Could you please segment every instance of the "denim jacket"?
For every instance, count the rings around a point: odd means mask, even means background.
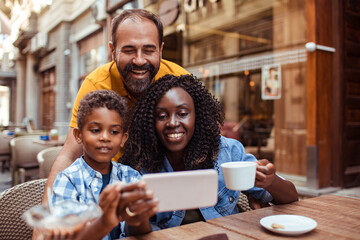
[[[216,205],[211,207],[200,208],[201,213],[205,220],[206,220],[238,213],[238,210],[236,206],[240,192],[227,189],[225,185],[223,174],[220,167],[222,163],[234,161],[256,161],[256,158],[250,154],[246,154],[243,146],[239,141],[221,136],[220,150],[218,156],[215,161],[214,168],[218,173],[218,201]],[[173,227],[180,225],[185,215],[185,210],[178,211],[158,213],[150,219],[152,225],[153,231]],[[252,196],[265,202],[269,202],[273,199],[270,193],[261,188],[254,187],[246,191]],[[166,157],[163,164],[162,172],[172,172],[174,171]]]

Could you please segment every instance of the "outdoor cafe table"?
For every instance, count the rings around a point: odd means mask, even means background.
[[[294,214],[309,217],[315,220],[318,224],[316,228],[310,232],[296,237],[299,239],[360,239],[360,199],[345,197],[334,195],[323,195],[323,196],[301,200],[290,204],[276,205],[260,209],[228,216],[214,219],[204,222],[200,222],[167,229],[150,233],[137,237],[129,237],[125,239],[132,240],[139,239],[144,240],[167,239],[198,239],[203,237],[221,233],[225,233],[230,240],[235,239],[295,239],[282,235],[278,235],[265,230],[259,223],[261,218],[272,215],[285,214]]]

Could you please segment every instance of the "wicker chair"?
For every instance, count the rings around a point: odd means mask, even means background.
[[[258,200],[254,198],[246,192],[241,192],[238,200],[237,205],[239,212],[244,212],[258,209],[270,206],[273,204],[271,203],[265,203],[260,200]]]
[[[252,208],[250,206],[248,196],[241,192],[239,196],[239,198],[237,204],[237,205],[239,212],[244,212],[252,210]]]
[[[47,179],[38,179],[17,185],[11,188],[6,190],[0,194],[0,240],[22,240],[31,239],[32,235],[32,230],[25,222],[22,218],[22,214],[27,210],[36,205],[40,204],[44,190]]]
[[[53,147],[47,148],[41,151],[37,154],[37,158],[39,165],[39,177],[42,178],[46,178],[48,177],[52,166],[57,156],[62,148],[62,146],[56,146],[58,147]]]

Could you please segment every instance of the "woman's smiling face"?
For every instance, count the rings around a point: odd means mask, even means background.
[[[180,153],[183,157],[184,150],[194,134],[195,126],[195,109],[193,99],[185,90],[180,87],[174,87],[166,92],[164,96],[159,101],[155,110],[155,125],[157,134],[160,140],[165,147],[168,154]]]

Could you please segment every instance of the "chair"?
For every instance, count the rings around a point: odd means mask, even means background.
[[[55,147],[51,147],[40,151],[37,155],[37,160],[39,164],[39,177],[42,178],[46,178],[48,177],[52,166],[57,156],[62,148],[62,146],[59,146]]]
[[[266,146],[261,146],[262,138],[259,138],[259,142],[258,146],[245,146],[245,149],[246,153],[250,153],[252,154],[258,159],[266,158],[267,159],[270,161],[273,161],[275,148],[275,129],[273,128],[271,129],[269,138],[267,138],[266,142]]]
[[[249,203],[248,196],[241,192],[240,193],[239,198],[237,204],[237,205],[239,212],[243,212],[250,211],[252,210]]]
[[[262,208],[267,207],[272,205],[272,203],[265,203],[260,200],[254,198],[246,192],[241,192],[237,203],[237,207],[240,213],[241,212],[245,212]]]
[[[25,182],[26,177],[38,177],[38,171],[39,165],[37,161],[37,154],[42,150],[48,147],[48,146],[36,143],[32,141],[38,139],[40,135],[31,135],[27,136],[23,136],[14,138],[10,141],[11,153],[12,154],[11,159],[11,166],[13,186],[18,183],[18,175],[20,178],[20,183]]]
[[[40,204],[44,190],[47,179],[38,179],[36,180],[30,181],[13,187],[4,191],[4,192],[0,194],[0,240],[19,239],[31,239],[32,235],[32,230],[25,222],[22,218],[22,214],[27,210],[36,205]]]
[[[10,169],[10,159],[11,155],[10,152],[9,143],[12,137],[9,136],[5,134],[1,133],[0,136],[0,160],[2,163],[2,172],[3,174],[6,169]]]

